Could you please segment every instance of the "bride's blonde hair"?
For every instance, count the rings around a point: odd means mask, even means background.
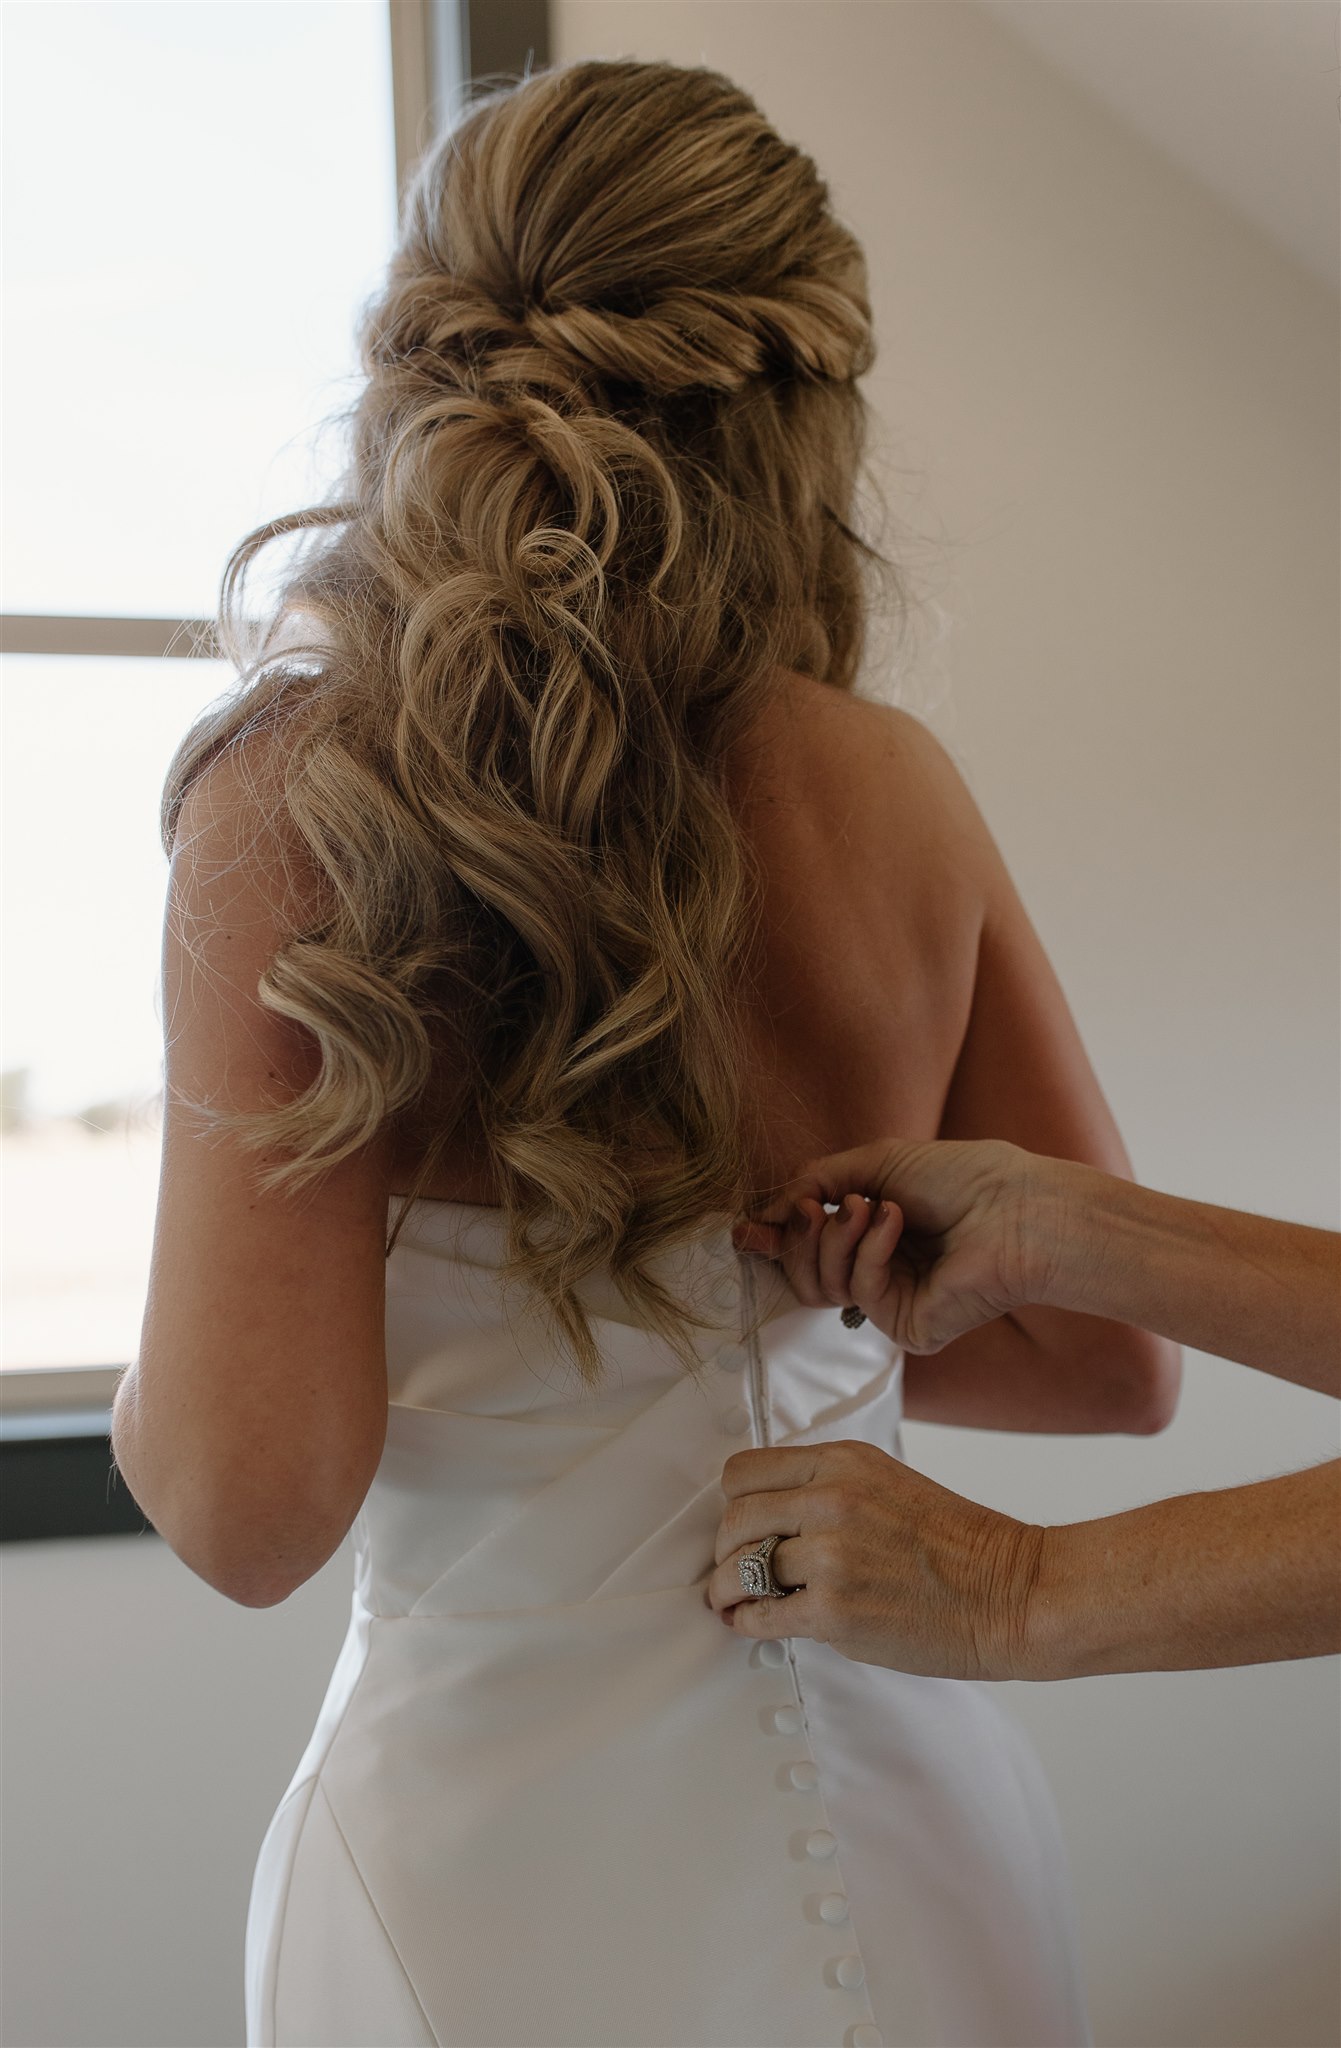
[[[298,1190],[401,1116],[432,1114],[433,1130],[411,1196],[426,1188],[468,1109],[481,1123],[508,1224],[506,1277],[527,1284],[590,1379],[599,1355],[575,1286],[605,1261],[634,1308],[690,1362],[686,1307],[649,1269],[650,1260],[751,1199],[742,1116],[741,995],[758,886],[724,791],[727,750],[753,723],[780,668],[850,687],[859,667],[869,550],[850,526],[866,423],[857,381],[873,355],[863,258],[808,157],[780,139],[745,93],[713,72],[621,60],[558,67],[477,104],[419,166],[384,287],[364,311],[350,466],[334,500],[261,525],[236,546],[223,577],[218,632],[240,686],[187,733],[167,773],[161,828],[169,852],[186,791],[220,752],[269,731],[279,742],[284,817],[324,885],[322,911],[277,949],[258,985],[265,1007],[306,1027],[321,1048],[318,1077],[296,1098],[261,1112],[212,1112],[250,1148],[279,1150],[261,1185]],[[270,540],[306,534],[277,602],[258,623],[241,614],[246,569]]]

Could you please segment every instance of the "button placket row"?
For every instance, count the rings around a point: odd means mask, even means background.
[[[737,1342],[731,1342],[722,1346],[715,1354],[714,1362],[720,1375],[719,1391],[728,1404],[717,1411],[718,1428],[728,1437],[744,1440],[751,1435],[753,1422],[750,1408],[742,1397],[740,1378],[748,1361],[748,1353],[745,1346]]]
[[[851,1929],[850,1911],[838,1860],[838,1839],[828,1822],[821,1789],[819,1766],[811,1754],[790,1764],[786,1770],[787,1795],[798,1794],[817,1802],[819,1823],[805,1834],[804,1852],[818,1877],[822,1872],[831,1887],[818,1898],[818,1915],[827,1927]],[[761,1668],[789,1674],[795,1701],[772,1710],[771,1723],[774,1732],[789,1738],[804,1737],[809,1749],[808,1726],[793,1658],[785,1641],[763,1641],[752,1646],[751,1661]],[[860,1953],[853,1950],[831,1960],[831,1981],[839,1988],[855,1994],[864,1991],[866,1970]],[[844,2037],[845,2048],[881,2048],[882,2038],[872,2016],[849,2029]],[[870,2015],[869,1997],[863,2000]]]
[[[820,1784],[819,1766],[812,1753],[791,1763],[786,1770],[786,1796],[800,1795],[817,1803],[820,1822],[805,1835],[805,1854],[817,1877],[822,1871],[831,1885],[818,1900],[818,1915],[826,1926],[851,1928],[850,1911],[838,1861],[838,1839],[829,1825]],[[794,1657],[785,1639],[756,1642],[750,1650],[750,1662],[759,1668],[788,1674],[793,1699],[771,1710],[771,1728],[777,1735],[795,1740],[802,1737],[810,1750],[808,1724]],[[747,1366],[759,1442],[768,1444],[767,1411],[762,1364],[756,1335],[749,1345],[738,1343],[724,1346],[717,1356],[723,1371],[739,1372]],[[860,1952],[850,1952],[833,1959],[829,1967],[834,1985],[855,1995],[863,1993],[867,1974]],[[845,2031],[842,2048],[882,2048],[882,2036],[875,2023],[868,1993],[861,1998],[868,2017]],[[739,1257],[743,1299],[752,1325],[755,1317],[753,1281],[746,1258]]]

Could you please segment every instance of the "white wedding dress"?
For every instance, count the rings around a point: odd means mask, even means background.
[[[430,1200],[414,1204],[387,1268],[388,1434],[381,1464],[356,1523],[352,1621],[313,1734],[260,1847],[247,1921],[247,2042],[258,2048],[878,2048],[1076,2048],[1090,2040],[1076,1969],[1064,1857],[1049,1793],[1031,1749],[982,1688],[859,1665],[810,1640],[756,1646],[729,1633],[706,1605],[725,1457],[740,1447],[859,1437],[899,1454],[901,1356],[869,1326],[849,1333],[836,1312],[801,1308],[777,1269],[736,1256],[726,1232],[709,1232],[663,1270],[672,1284],[697,1283],[721,1328],[696,1339],[706,1367],[697,1382],[633,1315],[608,1275],[583,1287],[606,1369],[602,1385],[587,1390],[539,1323],[499,1287],[504,1225],[497,1210]]]

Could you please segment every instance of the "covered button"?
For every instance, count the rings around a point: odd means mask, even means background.
[[[748,1408],[743,1405],[737,1405],[726,1411],[722,1419],[725,1430],[734,1437],[747,1433],[751,1427],[751,1417]]]
[[[794,1788],[807,1792],[813,1791],[817,1788],[819,1780],[818,1770],[813,1763],[806,1761],[791,1765],[789,1773],[790,1781]]]
[[[773,1713],[773,1726],[778,1733],[791,1736],[801,1733],[804,1724],[801,1712],[796,1707],[782,1707]]]
[[[757,1664],[774,1668],[782,1666],[786,1661],[787,1654],[783,1642],[776,1640],[762,1640],[756,1646],[755,1656]]]
[[[845,1923],[848,1918],[848,1903],[844,1895],[836,1893],[824,1896],[819,1903],[820,1916],[828,1925],[837,1925]]]
[[[866,2022],[855,2027],[850,2035],[851,2048],[884,2048],[883,2036],[877,2027]]]
[[[848,1955],[839,1960],[836,1967],[836,1973],[839,1984],[845,1988],[854,1990],[861,1987],[865,1979],[864,1965],[858,1955]]]
[[[723,1346],[716,1354],[716,1364],[721,1370],[734,1373],[743,1370],[748,1361],[748,1352],[746,1347],[740,1343],[732,1342]]]
[[[813,1860],[820,1861],[829,1859],[836,1853],[837,1845],[836,1838],[829,1830],[815,1830],[807,1836],[805,1847],[807,1855]]]

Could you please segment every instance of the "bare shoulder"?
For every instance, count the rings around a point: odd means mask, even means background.
[[[278,907],[289,890],[314,891],[318,880],[286,800],[287,767],[290,749],[283,732],[269,724],[235,737],[202,765],[178,800],[173,817],[171,860],[187,871],[226,869],[262,889]]]
[[[791,797],[793,806],[807,799],[824,813],[832,829],[844,839],[915,852],[920,869],[943,857],[957,872],[985,875],[996,859],[994,844],[964,779],[947,750],[923,721],[909,711],[790,672],[781,678],[761,735],[769,762],[771,791]]]
[[[751,738],[754,770],[741,807],[741,823],[758,861],[761,883],[762,996],[798,1093],[809,1104],[811,1137],[855,1143],[871,1123],[933,1135],[969,1013],[991,847],[980,842],[977,810],[945,750],[917,718],[807,678],[783,676]]]

